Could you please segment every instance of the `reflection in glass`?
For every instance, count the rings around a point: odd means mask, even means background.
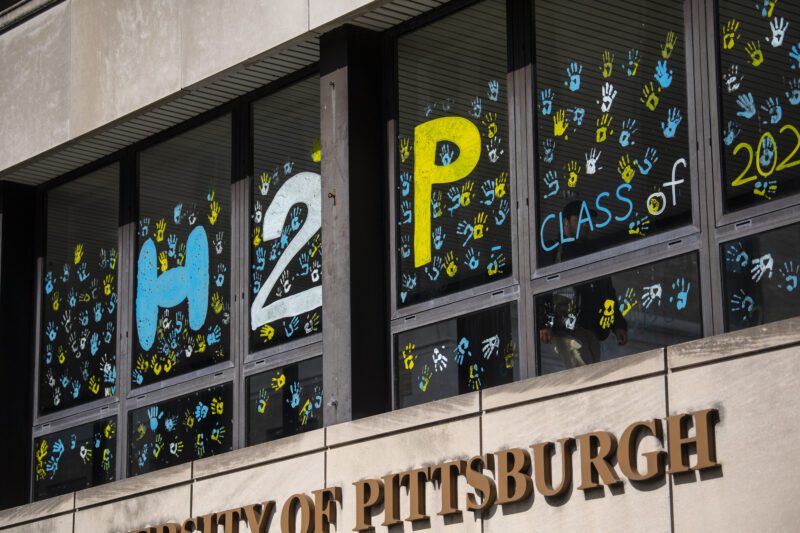
[[[567,287],[536,297],[536,310],[541,373],[545,374],[700,338],[702,334],[702,320],[697,253],[691,253]]]
[[[800,274],[800,255],[796,244],[800,241],[800,225],[795,224],[760,234],[728,242],[722,245],[724,299],[726,331],[732,331],[797,316],[800,312],[798,281]]]
[[[311,359],[251,376],[247,380],[247,446],[315,429],[322,428],[323,422],[322,357],[316,357]]]
[[[34,501],[72,492],[112,481],[116,478],[115,454],[116,450],[116,416],[96,421],[34,439],[34,461],[33,465],[34,493]]]
[[[480,285],[511,274],[511,206],[509,174],[508,111],[506,80],[507,59],[505,4],[502,0],[487,0],[401,37],[398,42],[398,80],[399,136],[397,145],[399,168],[396,189],[398,283],[397,306],[404,306]]]
[[[397,370],[397,385],[399,408],[415,405],[511,382],[519,378],[519,363],[517,335],[517,315],[516,304],[507,304],[401,333],[395,336],[395,362]]]
[[[552,2],[537,0],[535,4],[536,26],[536,92],[532,95],[536,112],[538,218],[535,237],[541,266],[551,265],[687,224],[692,220],[689,175],[689,111],[687,105],[686,54],[682,2],[635,0],[622,3],[591,0]]]
[[[796,193],[800,188],[800,158],[797,153],[800,146],[800,36],[800,3],[788,1],[719,0],[719,26],[718,41],[721,107],[721,123],[726,211],[734,210],[766,202],[774,198]]]
[[[129,413],[128,454],[128,475],[134,476],[231,450],[233,441],[232,404],[232,384],[228,383],[134,410]]]
[[[231,118],[224,116],[144,151],[140,156],[140,188],[134,329],[135,333],[131,380],[133,389],[229,359],[230,289],[231,269],[230,256],[231,206],[230,180],[231,164]]]
[[[254,144],[254,161],[253,200],[251,216],[250,319],[250,350],[255,351],[321,332],[322,273],[320,178],[321,151],[319,127],[319,78],[315,76],[285,88],[253,104]]]
[[[119,166],[113,165],[47,191],[47,246],[43,287],[43,307],[39,383],[39,410],[41,415],[116,394],[116,348],[117,270],[118,192]]]

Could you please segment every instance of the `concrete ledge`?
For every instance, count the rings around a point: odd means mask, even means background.
[[[74,493],[67,494],[15,507],[0,511],[0,528],[2,528],[25,522],[43,519],[55,515],[72,512],[74,509]]]
[[[667,362],[669,370],[674,370],[755,353],[766,350],[771,350],[800,343],[800,318],[792,318],[786,320],[702,339],[668,347],[667,352]]]
[[[264,443],[240,449],[195,461],[193,467],[193,479],[197,480],[212,476],[229,473],[235,470],[257,466],[264,463],[271,462],[294,456],[306,454],[324,449],[325,445],[325,429],[319,429]]]
[[[566,394],[570,394],[596,387],[633,379],[647,377],[665,372],[664,349],[658,349],[623,357],[547,375],[487,389],[482,392],[482,407],[485,412],[505,407]]]
[[[128,498],[135,495],[189,482],[191,481],[192,463],[183,464],[130,478],[86,489],[75,493],[75,510],[80,509],[119,499]]]
[[[382,435],[459,418],[479,413],[479,392],[473,392],[425,404],[398,410],[350,422],[335,425],[327,427],[327,446],[332,447],[355,441],[374,438]]]

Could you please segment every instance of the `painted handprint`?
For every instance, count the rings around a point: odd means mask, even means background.
[[[692,284],[682,277],[678,277],[672,284],[672,288],[676,293],[670,297],[670,302],[675,302],[676,308],[677,310],[681,310],[685,308],[688,302],[688,297]]]
[[[622,124],[622,130],[619,135],[618,142],[624,149],[634,144],[633,135],[638,132],[637,123],[636,119],[626,119]]]
[[[772,17],[774,10],[778,0],[757,0],[755,6],[757,11],[759,11],[762,17],[767,18]]]
[[[783,115],[783,111],[778,97],[772,97],[767,100],[765,104],[760,107],[768,116],[768,120],[763,121],[764,124],[778,124],[782,119]]]
[[[499,82],[496,80],[489,80],[488,85],[487,94],[490,101],[496,102],[498,101],[500,88]]]
[[[662,58],[666,60],[670,59],[678,40],[677,35],[672,31],[668,31],[665,42],[661,47],[661,52]]]
[[[756,113],[756,108],[754,99],[752,93],[748,93],[746,94],[741,94],[737,99],[737,104],[740,109],[737,113],[737,115],[746,119],[752,118]]]
[[[758,284],[766,273],[771,280],[773,272],[774,260],[771,254],[768,253],[762,256],[751,260],[752,267],[751,270],[751,279]]]
[[[583,70],[583,65],[573,62],[568,66],[567,71],[568,80],[564,82],[571,92],[575,92],[579,90],[581,86],[581,74]]]
[[[648,147],[645,152],[644,157],[641,163],[636,163],[640,173],[643,175],[648,175],[654,166],[659,160],[658,153],[656,149],[651,147]]]
[[[782,46],[789,24],[783,17],[775,17],[770,24],[770,28],[773,36],[764,38],[771,44],[771,46],[776,48]]]
[[[730,310],[735,313],[739,313],[742,320],[748,320],[750,317],[754,309],[755,303],[754,299],[750,296],[741,288],[739,291],[731,295],[730,302]]]
[[[673,138],[675,135],[679,126],[683,119],[680,110],[674,107],[668,111],[667,122],[662,122],[661,125],[663,134],[665,138]]]
[[[550,192],[546,193],[543,198],[546,199],[557,194],[559,191],[559,177],[557,171],[551,170],[545,174],[544,179],[544,184],[546,185]],[[587,175],[594,172],[589,172],[588,163],[588,155],[587,158]]]
[[[540,91],[540,109],[543,116],[547,116],[551,115],[552,111],[554,96],[553,90],[548,88],[544,90]]]
[[[634,77],[637,73],[640,60],[640,54],[638,49],[630,49],[627,54],[627,63],[623,64],[622,66],[625,70],[628,77]]]
[[[586,168],[586,175],[594,175],[598,170],[602,170],[602,167],[598,167],[598,163],[600,158],[602,154],[602,151],[598,151],[596,148],[592,148],[589,153],[585,154]]]
[[[607,82],[603,85],[601,92],[601,113],[609,113],[611,109],[618,92],[611,83]]]
[[[723,49],[728,50],[732,50],[735,46],[736,42],[740,37],[741,35],[739,31],[740,23],[734,19],[730,19],[722,28],[722,39]]]
[[[548,138],[543,141],[543,161],[549,164],[553,162],[555,153],[555,140]]]
[[[659,84],[662,89],[666,89],[670,87],[673,79],[673,71],[668,69],[668,63],[666,60],[658,61],[655,71],[654,78]]]
[[[434,348],[432,356],[432,361],[436,372],[444,371],[447,366],[448,359],[444,353],[445,346],[441,346],[441,348]]]
[[[566,120],[566,112],[563,108],[554,114],[553,119],[554,129],[554,133],[555,137],[559,137],[564,136],[568,128],[569,124]]]
[[[652,285],[643,287],[642,289],[643,293],[642,300],[642,304],[645,309],[649,309],[652,304],[656,303],[660,308],[663,291],[660,282]]]
[[[642,90],[642,97],[640,101],[645,104],[650,111],[655,111],[659,104],[660,100],[659,94],[661,91],[661,87],[656,88],[653,82],[650,82],[645,84]]]
[[[726,128],[723,134],[723,141],[726,146],[731,146],[739,135],[741,133],[742,129],[740,125],[734,121],[730,120],[727,124]]]
[[[487,338],[482,341],[482,352],[484,359],[490,359],[494,355],[499,354],[500,344],[501,343],[499,335],[495,335]]]
[[[602,55],[602,61],[601,70],[603,78],[608,78],[612,75],[613,69],[614,54],[610,50],[605,50]]]
[[[619,303],[618,307],[621,314],[624,318],[638,303],[635,291],[631,286],[626,291],[624,295],[618,297]]]
[[[634,179],[636,172],[634,165],[637,165],[637,160],[631,161],[629,156],[625,153],[620,159],[618,163],[618,172],[625,183],[630,183]]]
[[[777,180],[760,179],[755,182],[753,192],[755,196],[763,197],[767,200],[771,200],[777,194],[778,186]]]
[[[567,165],[568,178],[567,183],[568,187],[572,188],[576,187],[578,182],[579,176],[581,169],[580,165],[575,161],[570,161]]]
[[[764,56],[763,52],[761,48],[761,43],[757,41],[749,41],[745,47],[745,51],[748,55],[750,59],[750,64],[754,67],[759,67],[764,61]]]
[[[611,128],[613,119],[610,115],[606,114],[597,119],[596,124],[597,128],[596,133],[596,143],[602,143],[606,141],[608,137],[613,136],[614,132]]]
[[[728,70],[723,76],[723,80],[728,94],[731,94],[739,90],[745,76],[739,74],[739,65],[731,65]]]

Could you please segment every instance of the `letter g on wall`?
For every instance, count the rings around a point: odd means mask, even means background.
[[[188,300],[189,327],[195,331],[201,328],[205,322],[208,306],[209,264],[208,240],[204,228],[198,226],[190,234],[187,240],[187,245],[185,265],[170,269],[158,276],[157,250],[152,238],[148,238],[140,250],[138,262],[136,300],[135,306],[137,331],[141,349],[148,350],[152,347],[156,332],[159,308],[171,308],[181,303],[184,299]]]

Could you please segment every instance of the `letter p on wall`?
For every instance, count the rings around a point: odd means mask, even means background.
[[[431,262],[431,203],[432,185],[437,184],[448,184],[465,178],[474,170],[479,161],[481,153],[481,139],[479,130],[470,120],[460,117],[444,117],[425,122],[415,128],[414,137],[414,247],[415,268],[425,265]],[[436,164],[436,151],[438,142],[449,141],[459,148],[459,156],[450,164],[446,166]]]

